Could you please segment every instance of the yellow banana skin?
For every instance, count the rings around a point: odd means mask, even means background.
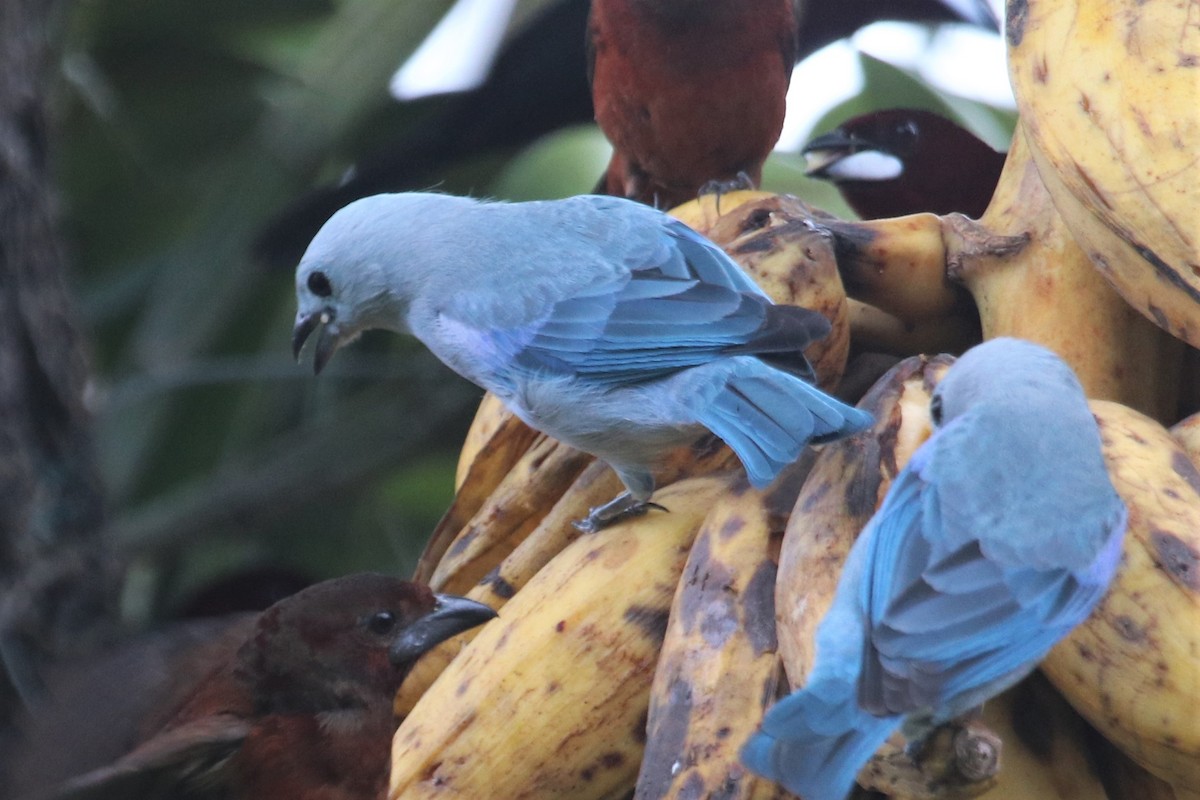
[[[1187,0],[1113,0],[1095,3],[1078,0],[1022,0],[1009,4],[1007,32],[1010,76],[1022,121],[1048,188],[1070,229],[1127,301],[1157,324],[1195,347],[1200,344],[1200,162],[1200,120],[1197,70],[1200,63],[1200,28],[1194,3]]]
[[[571,486],[520,543],[468,591],[462,594],[498,610],[531,580],[535,574],[582,533],[572,524],[586,515],[589,509],[615,496],[622,488],[617,476],[602,462],[592,461],[579,475]],[[444,669],[480,629],[472,629],[442,643],[422,656],[397,693],[394,706],[397,716],[404,716]],[[739,468],[731,450],[714,439],[702,439],[691,448],[681,448],[670,456],[664,476],[667,483],[673,483],[685,473],[691,478]],[[448,554],[447,559],[453,562],[455,554]]]
[[[496,489],[537,438],[539,434],[506,409],[498,397],[486,393],[470,428],[459,458],[456,475],[455,498],[430,536],[419,560],[413,580],[427,584],[450,544]]]
[[[1012,336],[1035,341],[1055,351],[1074,369],[1088,396],[1118,401],[1163,420],[1169,420],[1177,410],[1182,346],[1131,308],[1098,273],[1085,252],[1076,243],[1055,206],[1032,159],[1022,123],[1018,127],[995,194],[980,223],[995,234],[1024,235],[1029,241],[1019,252],[995,257],[967,252],[958,260],[953,275],[964,282],[978,305],[984,338]]]
[[[499,618],[484,626],[415,705],[394,738],[389,798],[603,798],[623,796],[633,788],[643,747],[650,686],[672,598],[689,551],[711,498],[721,493],[732,475],[686,479],[663,489],[658,499],[672,511],[651,513],[576,540],[541,570],[502,610]]]
[[[786,470],[768,490],[754,490],[742,479],[715,500],[695,541],[675,595],[653,683],[647,727],[647,747],[638,777],[635,800],[676,799],[717,796],[731,800],[777,795],[782,790],[744,770],[738,760],[738,748],[757,726],[766,704],[774,699],[779,678],[774,617],[775,554],[787,517],[806,472],[803,463]]]
[[[1051,652],[1041,668],[1078,711],[1118,747],[1151,772],[1179,789],[1200,786],[1200,613],[1200,472],[1163,426],[1115,402],[1092,401],[1092,409],[1098,421],[1110,474],[1130,513],[1121,566],[1105,598],[1089,618]]]
[[[594,459],[590,455],[543,435],[525,452],[451,543],[428,581],[434,590],[461,594],[477,583],[493,565],[510,552],[534,529],[549,507],[566,491],[576,477]]]
[[[1200,411],[1178,422],[1170,429],[1171,435],[1189,457],[1199,470],[1200,468]]]
[[[914,357],[903,360],[878,381],[858,405],[875,415],[875,425],[858,435],[825,446],[809,474],[789,518],[781,548],[775,604],[779,649],[790,684],[794,687],[804,684],[814,659],[812,647],[817,627],[832,602],[842,565],[854,541],[888,491],[892,479],[931,432],[928,405],[932,390],[953,359],[944,355],[932,358]]]

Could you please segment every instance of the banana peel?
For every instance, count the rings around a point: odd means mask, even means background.
[[[388,798],[398,798],[569,797],[582,799],[620,797],[633,789],[645,741],[645,725],[651,682],[675,588],[710,499],[725,490],[731,474],[683,480],[663,489],[659,498],[672,512],[654,512],[577,539],[542,569],[500,612],[500,617],[484,626],[417,702],[395,733]]]
[[[1070,231],[1120,294],[1150,321],[1193,346],[1200,346],[1200,125],[1197,67],[1200,62],[1200,31],[1194,3],[1178,0],[1148,3],[1143,0],[1112,0],[1102,3],[1077,0],[1024,0],[1010,4],[1006,30],[1010,76],[1023,127],[1039,170]]]
[[[635,800],[657,800],[661,798],[719,797],[735,800],[784,795],[779,788],[746,771],[738,761],[738,748],[757,726],[766,705],[775,696],[779,678],[773,599],[778,546],[786,519],[806,473],[806,463],[793,464],[768,490],[754,490],[741,478],[715,500],[694,543],[676,592],[652,687],[647,726],[647,744],[637,781]]]
[[[1090,617],[1049,653],[1041,668],[1077,710],[1118,747],[1144,767],[1178,789],[1200,786],[1200,631],[1200,472],[1163,426],[1128,408],[1111,402],[1092,401],[1110,474],[1130,513],[1120,568],[1106,596]]]

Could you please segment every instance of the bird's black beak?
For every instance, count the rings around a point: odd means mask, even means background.
[[[858,138],[836,130],[817,137],[808,142],[801,151],[806,160],[806,175],[819,178],[829,166],[848,156],[865,149],[872,149],[869,144]]]
[[[496,617],[497,613],[485,604],[454,595],[435,594],[436,605],[433,611],[418,619],[403,630],[389,648],[389,658],[394,665],[401,666],[409,664],[438,644],[455,635],[484,623]]]
[[[339,331],[334,323],[334,316],[332,311],[327,308],[298,317],[293,331],[292,342],[293,355],[298,362],[301,350],[313,331],[320,327],[314,355],[314,374],[319,374],[337,349],[340,343]]]

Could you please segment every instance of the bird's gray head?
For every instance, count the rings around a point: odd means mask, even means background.
[[[1087,399],[1072,369],[1054,353],[1045,347],[1019,339],[1002,337],[987,341],[970,349],[954,363],[933,393],[930,409],[935,427],[940,427],[981,402],[1041,402],[1048,400],[1085,404]]]
[[[316,234],[296,270],[297,315],[293,335],[293,351],[297,359],[306,340],[318,329],[313,368],[318,374],[340,346],[370,328],[383,328],[403,332],[415,280],[408,256],[417,240],[427,236],[429,216],[453,213],[445,206],[472,201],[447,195],[406,193],[369,196],[351,203],[334,214]]]

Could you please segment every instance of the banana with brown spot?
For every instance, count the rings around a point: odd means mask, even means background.
[[[1088,0],[1015,0],[1009,3],[1007,31],[1009,75],[1037,166],[1069,229],[1124,298],[1148,319],[1194,346],[1200,346],[1200,153],[1200,21],[1193,0]]]
[[[812,460],[811,455],[786,469],[768,490],[754,490],[743,479],[715,499],[696,539],[676,592],[651,692],[646,750],[638,778],[634,800],[648,800],[719,797],[731,800],[790,796],[779,787],[746,771],[739,763],[738,748],[757,726],[766,705],[774,700],[779,677],[773,601],[778,546],[788,514]]]
[[[1093,401],[1092,407],[1100,427],[1105,456],[1113,483],[1130,511],[1121,565],[1110,589],[1090,618],[1054,649],[1041,667],[1068,699],[1096,728],[1135,760],[1180,791],[1200,786],[1200,631],[1200,472],[1166,429],[1149,418],[1116,403]]]
[[[394,738],[389,798],[604,798],[620,798],[633,788],[644,745],[650,686],[672,598],[694,538],[712,498],[721,494],[737,471],[722,475],[684,480],[662,489],[657,499],[670,509],[615,524],[598,535],[581,537],[561,552],[503,607],[497,620],[484,627],[416,703]]]

